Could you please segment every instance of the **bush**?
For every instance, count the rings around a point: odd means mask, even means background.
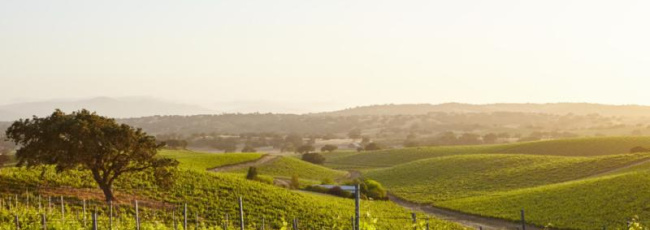
[[[326,158],[320,154],[318,153],[309,153],[302,155],[302,160],[305,161],[315,164],[322,164],[325,162]]]
[[[333,195],[346,198],[350,198],[352,197],[352,193],[349,192],[342,189],[341,187],[337,186],[330,189],[329,189],[327,193]]]
[[[328,194],[329,190],[329,189],[319,186],[311,185],[305,188],[305,190],[319,193]]]
[[[321,148],[321,152],[332,152],[338,149],[338,146],[334,145],[328,145],[330,144],[326,145],[322,147]]]
[[[246,146],[242,148],[241,152],[244,153],[254,153],[258,151],[253,147],[248,145],[247,145]]]
[[[248,170],[246,178],[249,180],[256,180],[258,176],[258,173],[256,167],[249,167],[249,170]]]
[[[359,184],[360,186],[361,193],[362,197],[366,199],[381,200],[387,200],[388,198],[386,189],[378,182],[374,180],[366,179],[363,180],[355,179],[356,180],[346,183],[346,185],[352,185]]]
[[[297,153],[299,153],[303,154],[308,153],[315,150],[315,148],[311,145],[303,145],[299,147],[296,150]]]
[[[290,186],[291,189],[299,189],[300,187],[300,182],[298,176],[294,174],[291,179]]]
[[[369,199],[370,198],[377,200],[383,200],[387,199],[387,193],[385,188],[378,182],[373,180],[368,179],[364,181],[365,187],[364,185],[365,191],[362,188],[362,193],[366,195]]]
[[[369,144],[365,146],[365,150],[367,151],[371,151],[380,150],[381,148],[382,147],[378,144],[374,142],[373,143],[369,143]]]

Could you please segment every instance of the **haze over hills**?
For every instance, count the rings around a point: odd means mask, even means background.
[[[532,113],[539,113],[561,115],[571,114],[579,115],[598,114],[606,116],[643,117],[650,116],[650,106],[630,105],[613,105],[582,103],[559,103],[537,104],[528,104],[506,103],[479,105],[475,104],[452,103],[436,104],[401,104],[377,105],[357,107],[334,112],[322,113],[319,115],[333,115],[340,116],[363,115],[419,115],[438,112],[457,113],[482,113],[505,112]]]
[[[84,108],[98,113],[104,116],[119,118],[141,117],[159,115],[184,115],[207,114],[216,113],[213,111],[199,106],[193,105],[176,103],[145,97],[132,97],[120,98],[98,97],[97,98],[74,100],[57,100],[20,103],[0,106],[0,121],[11,121],[23,118],[28,118],[34,115],[39,116],[45,116],[51,113],[57,108],[67,112],[78,110]]]
[[[328,112],[317,112],[307,113],[321,107],[322,103],[308,109],[310,103],[296,103],[290,104],[269,101],[247,102],[221,102],[210,108],[203,107],[198,105],[172,102],[148,97],[124,97],[120,98],[96,97],[97,98],[70,100],[61,99],[0,105],[0,121],[11,121],[22,118],[28,118],[34,115],[41,116],[47,115],[57,108],[69,112],[84,108],[97,112],[102,115],[117,118],[129,118],[146,117],[160,115],[179,115],[184,116],[191,115],[248,113],[301,114],[311,116],[340,116],[377,115],[381,116],[404,115],[422,115],[430,113],[489,113],[500,112],[533,113],[560,115],[572,114],[579,115],[598,114],[604,116],[639,117],[650,117],[650,106],[630,105],[613,105],[581,103],[518,104],[518,103],[480,104],[451,103],[437,104],[393,104],[362,106]],[[332,108],[332,104],[326,107]]]

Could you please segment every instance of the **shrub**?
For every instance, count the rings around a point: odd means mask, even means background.
[[[294,174],[291,179],[290,186],[291,189],[298,189],[300,188],[300,184],[298,176]]]
[[[342,189],[341,187],[337,186],[330,189],[329,189],[327,193],[333,195],[346,198],[350,198],[352,197],[352,193],[349,192]]]
[[[309,153],[302,155],[302,160],[305,161],[315,164],[322,164],[325,162],[326,158],[320,154],[318,153]]]
[[[303,145],[299,147],[296,150],[297,153],[299,153],[303,154],[308,153],[315,150],[315,148],[311,145]]]
[[[249,167],[249,170],[248,170],[246,178],[249,180],[256,180],[258,178],[258,174],[257,169],[256,167]]]
[[[365,192],[362,188],[362,193],[366,195],[369,199],[370,198],[377,200],[383,200],[387,199],[387,193],[385,188],[378,182],[373,180],[368,179],[364,181],[364,185],[366,185],[362,187],[365,188]]]
[[[249,145],[246,145],[246,146],[242,148],[241,152],[244,153],[254,153],[258,151],[253,147]]]
[[[374,142],[373,143],[369,143],[369,144],[365,146],[365,150],[368,151],[380,150],[381,148],[382,147],[378,144]]]
[[[332,152],[338,149],[338,146],[334,145],[333,145],[327,144],[329,145],[326,145],[322,147],[321,148],[321,152]]]

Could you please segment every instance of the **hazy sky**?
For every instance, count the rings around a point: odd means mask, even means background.
[[[590,102],[620,104],[650,104],[650,1],[491,0],[417,1],[343,0],[310,1],[306,0],[268,1],[220,0],[57,1],[3,0],[0,5],[0,104],[22,101],[61,98],[148,96],[209,106],[231,101],[306,104],[331,108],[365,104],[462,102],[479,103],[508,102]]]

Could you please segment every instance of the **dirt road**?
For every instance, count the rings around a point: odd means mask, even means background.
[[[280,156],[274,155],[269,155],[267,154],[258,159],[254,161],[250,161],[236,164],[223,166],[215,168],[209,170],[207,171],[217,172],[232,171],[240,169],[243,169],[255,166],[266,164],[275,160]]]
[[[511,230],[522,229],[521,223],[512,222],[505,220],[474,215],[459,212],[435,207],[427,205],[422,205],[406,201],[389,194],[389,199],[393,202],[401,206],[411,210],[423,212],[444,220],[455,222],[470,228],[488,230]],[[530,225],[526,225],[526,230],[542,230],[542,228]]]

